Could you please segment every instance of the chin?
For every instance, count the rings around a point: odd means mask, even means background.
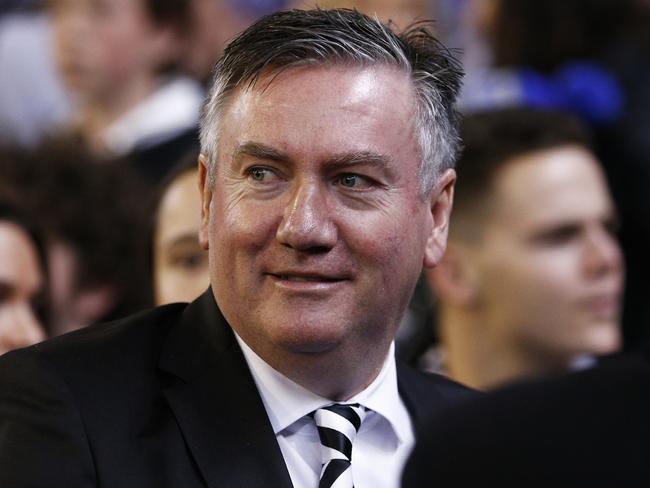
[[[306,326],[303,324],[298,324],[294,326],[284,324],[275,329],[271,339],[273,343],[288,351],[301,354],[316,354],[325,353],[336,349],[345,341],[346,335],[345,329],[341,327],[333,327],[329,325],[316,326],[312,325]]]
[[[605,355],[617,352],[622,348],[622,338],[619,325],[615,323],[601,323],[592,326],[588,333],[582,339],[578,341],[575,348],[577,353],[599,355]]]

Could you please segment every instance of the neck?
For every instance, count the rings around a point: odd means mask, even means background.
[[[104,151],[103,135],[108,128],[154,92],[159,84],[158,78],[154,76],[141,76],[131,82],[121,89],[106,90],[106,93],[97,94],[93,96],[84,97],[80,100],[79,125],[81,132],[89,143],[91,147],[100,152]]]
[[[370,348],[347,348],[343,346],[334,350],[318,353],[274,352],[252,348],[263,360],[280,373],[313,393],[333,401],[345,401],[367,388],[377,377],[381,371],[390,349],[390,340],[387,344]]]
[[[442,344],[445,349],[446,365],[450,376],[457,381],[479,390],[488,390],[526,378],[544,376],[567,368],[567,363],[520,347],[497,333],[481,318],[465,311],[443,307],[439,319],[439,328]]]

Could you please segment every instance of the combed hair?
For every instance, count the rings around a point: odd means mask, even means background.
[[[208,161],[210,179],[214,178],[219,132],[219,119],[235,89],[243,86],[250,88],[262,75],[273,74],[292,68],[309,65],[343,64],[362,67],[380,65],[395,67],[411,76],[416,101],[415,116],[416,137],[420,152],[420,191],[422,197],[428,195],[440,171],[454,166],[458,143],[458,118],[454,107],[462,76],[462,70],[457,60],[433,35],[430,22],[418,22],[398,35],[388,26],[355,10],[345,9],[315,9],[277,12],[260,19],[231,42],[216,65],[211,89],[203,108],[201,119],[201,149]]]

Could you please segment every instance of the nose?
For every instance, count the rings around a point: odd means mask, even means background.
[[[623,270],[623,261],[621,249],[615,237],[606,229],[602,227],[589,230],[588,234],[587,245],[585,257],[585,269],[588,275],[592,277],[598,277],[604,275],[616,273],[620,274]]]
[[[284,209],[283,216],[276,233],[276,237],[283,245],[299,251],[318,252],[326,252],[335,246],[337,239],[337,229],[333,219],[335,215],[330,207],[326,193],[326,189],[321,188],[317,182],[298,183]]]

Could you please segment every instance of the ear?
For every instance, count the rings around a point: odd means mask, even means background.
[[[458,306],[470,307],[477,303],[479,294],[477,276],[471,256],[465,252],[462,246],[451,242],[439,263],[435,268],[426,270],[426,276],[428,283],[436,296],[442,301]]]
[[[423,264],[425,268],[431,268],[437,265],[441,260],[446,248],[450,217],[453,203],[454,186],[456,179],[456,172],[452,169],[448,169],[439,177],[437,182],[430,194],[430,209],[432,221],[431,229],[426,244]]]
[[[199,241],[203,249],[208,250],[209,248],[209,232],[210,210],[210,206],[212,199],[212,188],[208,176],[207,159],[205,155],[201,154],[198,160],[198,167],[199,175],[198,184],[201,197],[201,223],[199,231]]]

